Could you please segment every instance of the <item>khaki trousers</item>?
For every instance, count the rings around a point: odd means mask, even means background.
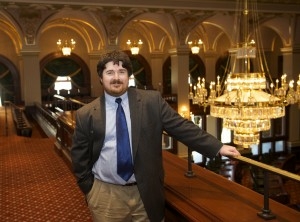
[[[91,190],[86,196],[89,208],[91,212],[94,222],[149,222],[149,220],[139,193],[138,189],[136,185],[132,186],[128,186],[116,185],[103,182],[95,179],[93,186]]]

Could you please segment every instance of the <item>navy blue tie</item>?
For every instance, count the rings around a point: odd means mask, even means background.
[[[116,126],[117,148],[117,171],[118,175],[124,179],[127,182],[132,175],[133,173],[133,165],[131,153],[130,143],[127,124],[125,114],[123,108],[121,104],[122,99],[121,98],[117,98],[115,103],[118,103],[118,107],[116,113]]]

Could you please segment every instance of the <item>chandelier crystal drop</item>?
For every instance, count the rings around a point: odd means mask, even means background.
[[[219,118],[223,118],[223,127],[233,131],[233,142],[237,145],[246,148],[253,144],[259,144],[259,132],[269,130],[271,125],[271,119],[285,116],[285,106],[297,103],[300,105],[300,74],[296,89],[294,89],[294,81],[287,82],[287,75],[281,76],[281,81],[277,80],[275,85],[266,65],[263,51],[262,42],[260,38],[258,16],[256,11],[250,12],[248,7],[256,10],[257,6],[256,0],[252,1],[243,0],[240,4],[240,0],[236,3],[242,7],[237,12],[237,20],[238,24],[234,27],[241,27],[237,30],[236,47],[230,50],[230,58],[227,69],[230,72],[224,74],[223,79],[219,75],[216,82],[211,82],[208,90],[204,79],[198,78],[198,80],[194,85],[190,83],[188,98],[192,100],[193,104],[197,104],[205,108],[210,106],[210,115]],[[241,35],[239,30],[243,30]],[[254,38],[249,40],[249,36]]]

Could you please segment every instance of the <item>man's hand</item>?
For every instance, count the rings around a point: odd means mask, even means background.
[[[223,145],[220,150],[219,153],[220,155],[225,156],[237,156],[241,155],[237,149],[235,147],[227,145]]]

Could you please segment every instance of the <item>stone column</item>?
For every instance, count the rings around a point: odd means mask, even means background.
[[[91,96],[93,97],[97,97],[103,94],[103,88],[100,82],[100,80],[97,71],[97,66],[100,57],[98,53],[93,53],[95,54],[89,54],[89,60],[90,74],[90,78],[91,84],[90,82],[91,92]]]
[[[206,51],[204,54],[204,60],[206,71],[206,82],[216,81],[216,76],[215,76],[216,71],[215,70],[216,62],[218,54],[214,51]]]
[[[38,54],[39,56],[39,51],[34,49],[25,49],[27,50],[23,50],[20,52],[21,60],[20,70],[21,80],[21,84],[23,87],[21,90],[22,98],[25,102],[25,106],[34,106],[35,102],[41,104],[41,79],[39,59]]]
[[[162,84],[163,78],[162,80],[163,74],[163,69],[162,71],[163,63],[163,55],[165,55],[161,52],[152,52],[151,54],[151,58],[150,62],[152,73],[152,83],[153,87],[161,92],[162,92]]]
[[[217,57],[217,53],[214,51],[206,51],[204,55],[204,60],[206,71],[206,82],[210,83],[211,81],[215,81],[216,83],[216,73],[215,69]],[[217,118],[209,116],[208,115],[207,120],[206,128],[207,132],[208,132],[216,137],[217,135]]]
[[[177,100],[178,108],[178,113],[182,113],[183,109],[186,109],[186,113],[189,114],[189,102],[188,98],[189,88],[188,82],[189,66],[189,52],[190,54],[189,48],[185,47],[180,48],[179,46],[179,48],[170,50],[169,52],[171,55],[171,68],[172,72],[171,74],[172,94],[177,94],[177,96],[178,102]],[[181,157],[187,157],[187,147],[181,143],[179,141],[178,144],[178,156]],[[186,118],[189,118],[188,114]]]

